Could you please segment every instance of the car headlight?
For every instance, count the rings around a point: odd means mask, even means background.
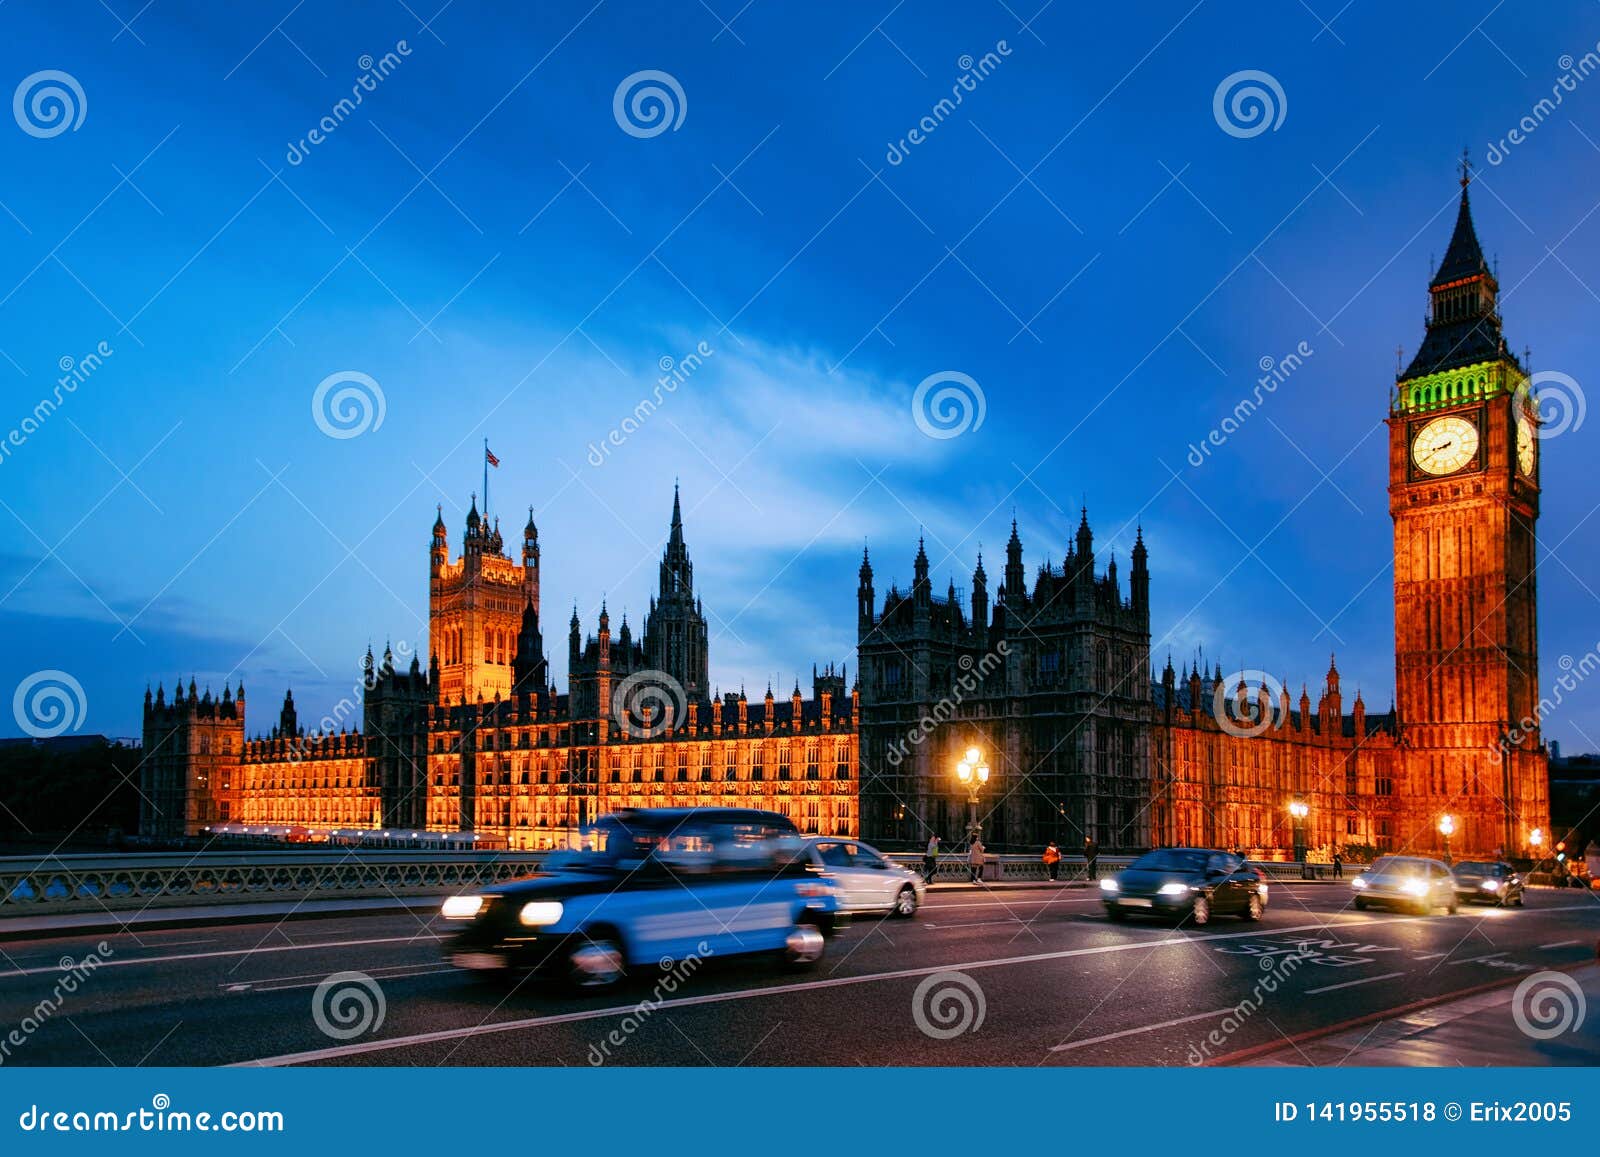
[[[447,898],[441,908],[441,915],[447,919],[471,919],[477,916],[485,904],[485,897],[478,895],[461,895]]]
[[[1368,881],[1362,876],[1358,876],[1352,880],[1352,888],[1356,890],[1365,890],[1368,886]]]
[[[1429,889],[1429,885],[1427,881],[1419,879],[1412,879],[1406,881],[1403,886],[1403,890],[1410,895],[1420,897],[1427,895]]]
[[[1480,888],[1485,891],[1492,892],[1498,891],[1501,885],[1499,881],[1491,879],[1483,881],[1480,885]]]
[[[1104,878],[1100,880],[1100,887],[1103,892],[1108,893],[1115,893],[1119,891],[1119,886],[1117,880],[1110,878]]]
[[[519,922],[527,926],[542,926],[556,923],[561,919],[563,912],[563,904],[555,901],[536,901],[525,904],[519,912]]]
[[[1172,896],[1186,894],[1191,890],[1190,886],[1176,882],[1163,884],[1159,890],[1159,895]]]

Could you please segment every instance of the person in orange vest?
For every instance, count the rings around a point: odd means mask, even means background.
[[[1046,866],[1049,878],[1052,882],[1057,881],[1061,854],[1056,842],[1052,840],[1044,851],[1042,857],[1043,862]]]

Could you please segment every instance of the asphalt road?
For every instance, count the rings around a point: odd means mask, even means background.
[[[1106,921],[1095,893],[1041,888],[933,893],[915,920],[857,919],[833,941],[820,967],[796,974],[760,959],[708,961],[691,972],[641,977],[617,995],[583,998],[532,980],[516,987],[481,982],[439,961],[440,922],[421,916],[385,915],[37,940],[5,946],[0,961],[0,1063],[14,1065],[394,1064],[399,1065],[884,1065],[1188,1064],[1216,1060],[1418,1002],[1593,959],[1600,934],[1600,896],[1572,891],[1532,890],[1523,909],[1464,908],[1457,916],[1353,912],[1343,886],[1273,885],[1270,910],[1258,925],[1219,917],[1204,929]],[[378,1020],[352,998],[314,1016],[319,984],[342,972],[364,972]],[[62,960],[83,961],[103,939],[111,953],[72,992],[61,992]],[[4,1037],[21,1025],[22,1044]]]

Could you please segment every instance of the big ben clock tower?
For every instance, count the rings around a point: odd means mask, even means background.
[[[1548,827],[1548,776],[1536,715],[1538,699],[1534,531],[1539,503],[1537,411],[1529,398],[1526,371],[1506,346],[1497,305],[1498,284],[1476,238],[1469,202],[1470,167],[1463,161],[1459,212],[1448,249],[1429,286],[1430,308],[1423,345],[1397,381],[1390,416],[1390,508],[1394,526],[1396,665],[1403,827],[1398,844],[1420,851],[1440,849],[1439,820],[1447,814],[1454,819],[1454,851],[1522,855],[1532,829]]]

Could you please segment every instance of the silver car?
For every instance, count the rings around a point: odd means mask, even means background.
[[[925,883],[920,874],[894,864],[869,845],[849,838],[814,836],[806,839],[806,850],[812,870],[834,885],[842,912],[883,912],[905,919],[914,916],[924,897]]]
[[[1365,871],[1353,879],[1354,907],[1359,910],[1372,906],[1389,907],[1425,915],[1443,905],[1451,915],[1459,910],[1456,883],[1449,865],[1426,857],[1382,856]]]

